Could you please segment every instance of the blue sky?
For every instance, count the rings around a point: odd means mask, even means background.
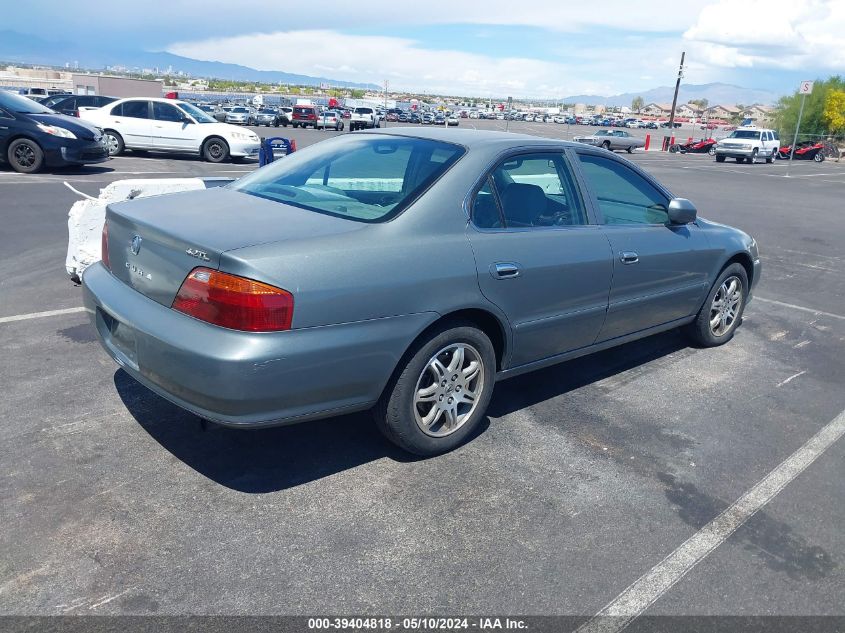
[[[249,0],[249,11],[233,10],[232,0],[170,0],[166,3],[109,2],[75,0],[70,8],[65,1],[41,0],[4,16],[4,28],[87,46],[164,50],[201,59],[237,63],[264,70],[276,70],[378,84],[387,78],[396,89],[485,96],[554,97],[581,93],[612,94],[641,90],[673,83],[681,50],[687,51],[686,83],[706,83],[716,81],[782,92],[792,91],[800,79],[829,76],[845,69],[845,0],[706,0],[690,3],[641,0],[634,5],[627,0],[604,0],[599,8],[589,2],[488,0],[483,3],[429,0],[424,5],[368,0],[366,14],[350,12],[345,2],[296,3],[273,0]]]

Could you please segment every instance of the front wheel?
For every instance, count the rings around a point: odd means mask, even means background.
[[[116,156],[121,154],[125,150],[125,145],[121,135],[117,132],[113,130],[105,130],[104,134],[106,138],[107,149],[109,156]]]
[[[708,150],[708,154],[711,156],[716,156],[714,155],[716,154],[715,147],[710,147]]]
[[[707,348],[724,344],[732,338],[741,320],[748,292],[749,284],[745,268],[738,262],[726,267],[719,276],[696,318],[687,328],[687,332],[695,343]]]
[[[715,160],[717,163],[721,163],[725,162],[725,158],[727,158],[723,155],[717,155],[715,156]]]
[[[216,163],[220,163],[226,160],[229,155],[229,146],[223,139],[216,137],[212,137],[203,143],[202,151],[203,157],[209,162]]]
[[[632,154],[634,150],[633,146],[628,146],[626,149],[627,153]]]
[[[470,436],[483,418],[492,394],[496,368],[495,353],[489,338],[480,330],[468,323],[457,323],[437,331],[411,349],[400,364],[374,411],[378,427],[388,439],[408,452],[423,456],[440,454],[456,448]]]
[[[750,164],[754,164],[756,161],[758,155],[758,151],[756,147],[752,152],[751,156],[746,159],[746,162]]]
[[[611,146],[609,141],[606,141],[601,144],[601,147],[606,150],[610,150],[610,146]]]
[[[815,162],[822,162],[826,159],[825,158],[824,154],[820,151],[819,151],[814,155],[813,160]]]
[[[30,139],[24,138],[20,138],[10,143],[7,152],[7,159],[13,169],[20,173],[33,173],[37,172],[42,168],[44,161],[44,154],[38,143]]]

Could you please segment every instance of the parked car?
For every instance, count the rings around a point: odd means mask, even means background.
[[[283,106],[278,109],[278,113],[275,121],[274,122],[274,126],[277,127],[282,124],[283,128],[292,123],[293,107]]]
[[[344,123],[339,113],[332,110],[326,110],[319,115],[316,124],[316,128],[321,129],[333,128],[337,131],[344,130]]]
[[[118,100],[114,97],[97,95],[56,95],[49,96],[41,101],[41,104],[59,113],[70,116],[79,117],[79,110],[87,108],[98,108]]]
[[[204,103],[197,103],[193,105],[218,121],[223,122],[225,121],[225,115],[226,113],[220,106],[212,104]]]
[[[216,163],[232,158],[257,157],[259,149],[259,138],[254,132],[229,124],[219,122],[198,108],[184,101],[160,98],[131,98],[122,99],[97,110],[84,110],[80,112],[81,118],[87,120],[105,130],[109,154],[113,156],[121,154],[126,149],[192,153]]]
[[[109,159],[105,138],[102,130],[86,122],[59,114],[51,109],[23,96],[0,90],[0,161],[7,162],[16,172],[31,173],[41,170],[45,165],[52,167],[101,163]]]
[[[669,146],[669,153],[707,153],[714,157],[716,151],[716,147],[717,141],[711,137],[697,141],[693,141],[681,144],[674,144]]]
[[[359,129],[376,128],[381,127],[380,123],[381,119],[379,114],[374,108],[368,107],[357,107],[353,109],[350,121],[350,129],[354,131]]]
[[[588,144],[600,147],[611,151],[616,150],[623,149],[630,153],[637,148],[644,147],[644,139],[638,138],[623,130],[615,129],[613,130],[600,130],[589,136],[578,136],[573,139],[577,142]]]
[[[445,125],[446,123],[446,117],[442,114],[438,114],[434,116],[434,124],[437,125]]]
[[[421,119],[422,124],[433,124],[434,122],[434,117],[435,116],[430,113],[426,113],[422,115],[422,121]]]
[[[769,129],[761,129],[748,127],[735,130],[728,136],[718,141],[715,148],[715,162],[723,162],[729,157],[735,158],[737,162],[754,163],[757,158],[764,158],[766,163],[772,163],[778,152],[780,144],[777,131]]]
[[[253,116],[255,126],[259,126],[263,125],[269,127],[276,124],[277,119],[279,115],[276,111],[268,108],[259,109]]]
[[[458,117],[454,114],[451,114],[446,117],[446,122],[447,126],[457,126],[459,125],[459,121]]]
[[[238,428],[287,424],[372,409],[378,426],[389,439],[411,453],[428,456],[450,450],[470,438],[484,418],[496,381],[681,326],[699,346],[718,346],[731,340],[762,271],[756,241],[744,232],[699,218],[691,201],[678,198],[636,165],[591,146],[486,131],[394,129],[334,137],[249,174],[228,187],[136,199],[107,206],[101,262],[87,268],[82,278],[84,303],[103,348],[130,377],[177,405],[205,419]]]
[[[317,106],[311,105],[296,105],[293,107],[292,126],[295,128],[301,127],[306,128],[310,126],[316,129],[316,125],[318,114]]]
[[[418,124],[422,123],[422,118],[419,113],[415,112],[414,112],[409,115],[409,119],[408,122],[411,123]]]
[[[226,113],[225,119],[225,123],[236,125],[254,125],[254,117],[252,112],[249,108],[237,106],[239,107],[234,107]]]
[[[670,124],[668,121],[664,121],[660,123],[660,127],[663,128],[670,128]],[[672,128],[680,128],[682,124],[679,122],[673,122]]]
[[[658,129],[658,125],[656,121],[649,121],[645,123],[645,127],[648,129]]]

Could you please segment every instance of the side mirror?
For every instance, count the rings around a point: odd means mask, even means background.
[[[688,199],[682,198],[675,198],[670,201],[668,210],[669,220],[671,224],[678,225],[683,225],[691,223],[695,221],[697,216],[697,211],[695,206]]]
[[[190,124],[194,123],[193,119],[186,115],[182,115],[181,122],[184,124]]]

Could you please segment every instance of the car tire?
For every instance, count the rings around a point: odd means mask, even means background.
[[[711,156],[715,156],[716,153],[715,148],[716,147],[711,147],[710,149],[709,147],[708,154]]]
[[[7,159],[12,168],[17,172],[22,173],[36,173],[43,167],[44,161],[44,156],[43,151],[36,141],[26,138],[19,138],[10,143],[7,150]]]
[[[220,163],[226,160],[229,156],[229,147],[225,140],[219,137],[211,137],[204,142],[202,148],[202,155],[206,161],[214,163]]]
[[[825,155],[821,152],[823,151],[819,151],[814,155],[813,160],[814,162],[818,162],[819,163],[824,161],[825,159]]]
[[[606,150],[610,150],[610,148],[611,146],[609,141],[606,141],[601,144],[601,147]]]
[[[633,154],[634,149],[633,146],[628,146],[626,149],[627,153],[632,154]]]
[[[742,315],[747,301],[749,284],[746,270],[740,263],[733,263],[726,267],[718,277],[695,319],[686,329],[688,336],[697,344],[703,347],[712,347],[721,345],[731,340],[742,319]],[[728,303],[723,302],[727,293]]]
[[[739,156],[735,158],[735,159],[737,163],[744,163],[746,159],[747,158],[740,156]]]
[[[721,163],[725,162],[726,157],[723,155],[717,155],[715,156],[715,160],[717,163]]]
[[[494,348],[488,336],[468,322],[455,322],[443,326],[415,344],[404,356],[374,410],[377,426],[387,439],[408,452],[422,456],[432,456],[450,451],[462,444],[476,429],[484,416],[492,394],[495,379],[496,363]],[[476,395],[471,404],[454,394],[472,392]],[[477,369],[468,381],[466,377],[472,371],[473,363]],[[418,394],[433,389],[420,400]],[[426,419],[433,414],[433,420],[427,425]],[[460,358],[455,355],[458,349],[462,350]],[[435,376],[442,377],[439,386]]]
[[[117,156],[123,153],[125,149],[125,143],[120,134],[114,130],[107,129],[103,132],[106,137],[108,152],[109,156]]]
[[[292,122],[292,126],[294,129],[298,128],[298,123],[294,122],[293,124]]]
[[[752,151],[752,155],[746,159],[747,164],[752,164],[756,163],[756,161],[758,154],[758,150],[759,149],[755,148]]]

